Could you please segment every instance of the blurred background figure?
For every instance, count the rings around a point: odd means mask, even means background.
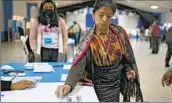
[[[81,27],[75,20],[73,23],[73,32],[75,36],[75,45],[78,45],[79,43],[82,31]]]
[[[171,58],[172,54],[172,25],[168,30],[168,31],[166,35],[167,51],[166,54],[165,63],[165,67],[169,67],[169,62]]]
[[[152,54],[157,54],[159,50],[160,38],[160,28],[158,24],[157,20],[154,20],[152,27],[151,35],[152,37],[151,36],[152,40],[151,39],[152,42]]]
[[[162,42],[166,42],[166,37],[167,31],[167,27],[163,27],[165,28],[162,30]]]

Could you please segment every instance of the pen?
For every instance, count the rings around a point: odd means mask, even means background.
[[[62,99],[63,95],[63,90],[61,85],[60,87],[60,99]]]
[[[16,75],[9,81],[13,81],[17,76],[17,73]]]

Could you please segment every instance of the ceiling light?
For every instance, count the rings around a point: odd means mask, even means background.
[[[149,7],[152,9],[156,9],[160,8],[156,5],[153,5]]]
[[[57,7],[58,5],[57,1],[56,3],[55,3]]]
[[[35,9],[35,6],[32,6],[33,9]]]

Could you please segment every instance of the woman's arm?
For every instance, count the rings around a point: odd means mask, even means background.
[[[13,81],[1,81],[1,91],[5,91],[14,90],[22,90],[31,86],[32,84],[33,86],[33,82],[32,81],[23,80],[13,83],[11,82]]]
[[[85,71],[86,61],[86,52],[85,55],[80,59],[76,65],[71,68],[69,73],[68,74],[67,80],[66,80],[65,84],[67,84],[71,86],[73,90],[74,86],[75,88],[76,83],[80,81],[80,80],[84,78]]]
[[[59,25],[61,28],[63,39],[63,52],[66,53],[67,53],[68,43],[68,39],[67,28],[65,22],[61,17],[59,20]]]
[[[36,54],[37,46],[37,37],[38,31],[37,33],[37,28],[39,24],[37,20],[36,20],[31,24],[31,28],[29,36],[29,40],[30,46],[32,50],[34,53],[35,54]]]

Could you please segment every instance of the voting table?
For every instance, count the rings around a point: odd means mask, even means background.
[[[47,63],[52,66],[54,70],[51,72],[34,72],[33,69],[26,69],[24,65],[26,64],[22,63],[8,63],[3,65],[8,65],[14,68],[14,70],[20,70],[24,71],[25,75],[20,77],[16,76],[14,80],[25,79],[27,80],[27,78],[41,78],[40,81],[37,86],[32,88],[28,88],[24,90],[20,90],[6,91],[1,92],[1,102],[98,102],[98,99],[95,92],[93,87],[89,86],[83,86],[78,83],[72,92],[68,95],[62,99],[59,99],[55,94],[55,90],[57,89],[58,85],[60,85],[64,84],[66,78],[69,71],[69,69],[67,69],[63,66],[65,65],[69,65],[72,63],[63,63],[49,62],[51,63]],[[4,78],[10,78],[12,77],[7,74],[3,74],[5,73],[1,72],[1,77]],[[41,63],[38,64],[41,65]]]

